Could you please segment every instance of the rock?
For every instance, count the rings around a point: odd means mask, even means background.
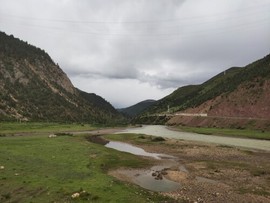
[[[217,197],[221,194],[217,192],[212,194],[212,195],[216,197]]]
[[[0,168],[2,171],[5,167],[4,166],[0,166]]]
[[[153,176],[157,176],[159,174],[157,172],[153,172],[152,175]]]
[[[163,178],[161,173],[157,173],[159,174],[154,178],[157,180],[162,180]]]
[[[197,198],[197,202],[199,203],[203,203],[204,202],[202,198],[198,197],[200,198]]]
[[[163,175],[167,175],[168,173],[167,172],[163,170],[164,171],[161,171],[162,176]]]
[[[56,136],[58,135],[53,134],[51,134],[47,137],[52,138],[58,137]]]
[[[77,192],[73,194],[70,196],[74,199],[80,197],[80,193]]]

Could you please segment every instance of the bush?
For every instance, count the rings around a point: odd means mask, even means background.
[[[55,133],[56,136],[73,136],[73,134],[69,133]]]
[[[157,142],[164,141],[166,140],[162,137],[155,137],[151,139],[153,140],[151,141]]]

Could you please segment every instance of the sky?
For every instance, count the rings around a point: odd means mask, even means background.
[[[270,50],[270,0],[165,0],[27,0],[0,0],[0,30],[19,38],[46,51],[70,78],[74,86],[84,91],[100,95],[117,108],[126,107],[147,99],[160,99],[182,86],[190,84],[199,84],[219,73],[233,66],[244,66],[269,54]]]

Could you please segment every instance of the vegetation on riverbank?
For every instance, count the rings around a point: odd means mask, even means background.
[[[270,131],[255,130],[245,129],[236,129],[216,128],[211,128],[199,127],[201,128],[196,127],[178,126],[176,127],[172,127],[171,129],[183,131],[209,135],[226,136],[237,137],[248,138],[257,139],[270,140]]]
[[[38,132],[42,133],[49,132],[73,131],[80,131],[93,130],[97,128],[97,126],[89,125],[91,124],[87,124],[67,123],[69,124],[61,123],[57,123],[47,122],[49,123],[43,122],[21,122],[23,123],[17,122],[1,122],[0,125],[0,132],[1,134],[20,133],[28,133]]]
[[[71,132],[88,131],[100,129],[111,128],[125,127],[127,125],[125,124],[114,125],[108,124],[98,124],[92,125],[94,124],[80,123],[64,123],[44,122],[0,122],[0,135],[24,134],[27,133],[39,133],[37,134],[48,133]]]
[[[102,202],[158,202],[169,199],[156,193],[147,191],[132,184],[119,181],[111,176],[107,175],[107,171],[115,168],[124,167],[132,168],[149,166],[150,162],[137,156],[131,154],[119,152],[100,145],[88,142],[84,136],[61,136],[50,138],[43,136],[19,136],[15,137],[0,137],[0,201],[5,202]],[[71,198],[74,193],[79,193],[79,197]]]

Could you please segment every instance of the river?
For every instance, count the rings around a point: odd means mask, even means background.
[[[136,128],[130,128],[117,133],[129,133],[144,134],[148,135],[159,136],[167,138],[181,139],[184,140],[195,141],[211,143],[223,145],[233,146],[246,148],[263,150],[270,151],[270,141],[265,140],[261,140],[242,138],[227,137],[221,136],[207,135],[194,133],[175,131],[169,129],[165,126],[159,125],[147,125],[142,127]]]

